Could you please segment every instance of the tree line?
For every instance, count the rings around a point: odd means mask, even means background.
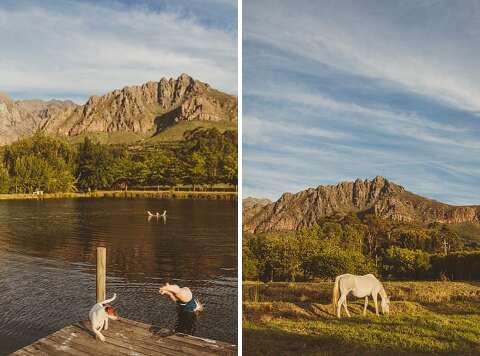
[[[412,223],[403,223],[380,219],[373,215],[358,216],[353,214],[348,216],[324,218],[317,226],[299,231],[246,235],[243,240],[243,276],[244,280],[282,281],[311,280],[316,278],[329,279],[344,273],[350,273],[360,275],[371,273],[390,279],[431,279],[476,280],[480,278],[480,251],[464,251],[471,247],[463,243],[456,232],[447,225],[435,223],[425,226]]]
[[[198,129],[184,133],[184,140],[177,144],[163,145],[114,146],[99,143],[87,137],[82,143],[75,145],[59,138],[38,134],[3,147],[0,153],[0,193],[31,193],[39,189],[48,193],[110,189],[123,189],[129,186],[163,186],[190,185],[237,184],[237,137],[234,131],[221,132],[216,129]]]

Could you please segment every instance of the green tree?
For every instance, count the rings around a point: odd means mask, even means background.
[[[90,139],[87,136],[79,146],[77,171],[78,187],[83,190],[94,189],[101,189],[110,188],[115,180],[114,174],[114,158],[112,154],[106,146],[94,142]]]
[[[30,193],[37,189],[49,192],[56,192],[69,191],[73,190],[75,181],[73,173],[75,160],[75,150],[68,144],[61,140],[40,134],[37,134],[30,138],[18,141],[13,144],[6,147],[4,152],[3,159],[4,164],[8,171],[10,178],[10,190],[15,192],[26,193]]]
[[[387,249],[387,250],[382,262],[383,266],[383,274],[386,276],[400,278],[425,278],[429,272],[431,267],[430,262],[430,255],[426,252],[417,249],[413,250],[394,246]]]

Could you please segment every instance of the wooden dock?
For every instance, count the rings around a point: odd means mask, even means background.
[[[106,339],[105,343],[95,339],[95,336],[89,327],[89,322],[83,322],[68,326],[29,345],[11,354],[16,356],[47,355],[72,355],[76,356],[87,355],[163,355],[168,356],[191,355],[237,355],[236,345],[218,341],[196,337],[184,334],[173,333],[166,329],[157,328],[150,325],[126,319],[120,318],[116,321],[109,320],[109,329],[102,332]]]

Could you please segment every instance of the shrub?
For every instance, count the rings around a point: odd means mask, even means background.
[[[382,267],[383,273],[386,277],[405,278],[426,278],[430,270],[430,254],[420,250],[413,250],[397,247],[389,247],[387,250],[382,262]]]
[[[473,251],[469,252],[458,252],[445,255],[433,255],[431,261],[432,266],[431,273],[434,278],[438,278],[442,275],[446,276],[451,280],[480,280],[480,251]]]
[[[341,248],[335,248],[324,252],[313,257],[308,267],[312,276],[323,278],[333,278],[339,275],[347,273],[361,275],[375,272],[375,267],[371,260],[359,252],[339,249]]]

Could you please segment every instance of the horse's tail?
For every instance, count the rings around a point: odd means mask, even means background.
[[[337,276],[335,280],[333,289],[332,294],[332,300],[333,314],[336,315],[339,296],[339,282],[340,276]]]

